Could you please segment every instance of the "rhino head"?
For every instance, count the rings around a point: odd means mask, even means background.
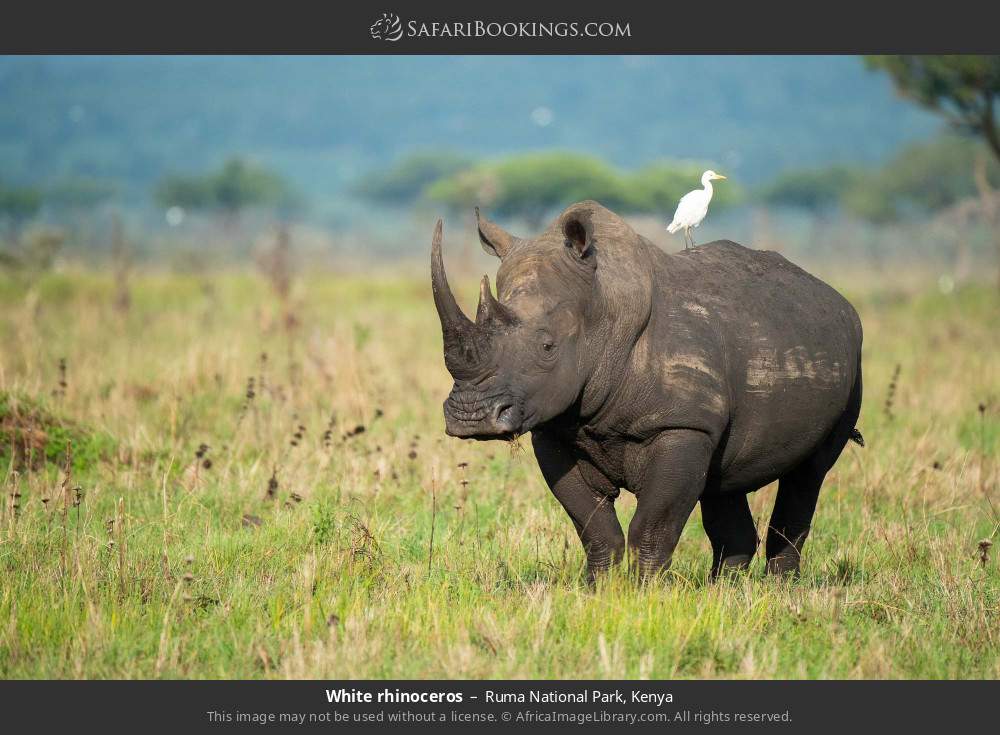
[[[432,244],[432,284],[435,303],[442,327],[446,367],[456,382],[443,406],[448,435],[484,440],[512,438],[567,411],[577,401],[592,369],[593,349],[586,346],[588,318],[592,317],[596,261],[590,208],[570,208],[535,240],[515,237],[476,212],[479,237],[485,251],[501,259],[497,277],[497,297],[493,296],[488,275],[483,278],[474,322],[463,313],[449,287],[441,253],[442,223],[438,221]]]

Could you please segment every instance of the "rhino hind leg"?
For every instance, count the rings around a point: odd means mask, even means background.
[[[700,501],[703,525],[712,545],[713,556],[711,574],[713,580],[728,572],[745,570],[749,565],[756,551],[759,541],[755,523],[750,510],[747,496],[741,492],[732,494],[703,496]]]
[[[799,572],[800,559],[803,546],[808,535],[826,470],[822,470],[810,459],[780,479],[776,501],[770,520],[766,542],[767,571],[771,574],[797,576]]]
[[[768,573],[798,576],[802,548],[808,535],[822,484],[826,475],[836,462],[848,441],[860,435],[855,426],[859,416],[862,394],[860,363],[858,373],[847,407],[837,424],[820,447],[795,469],[780,478],[778,491],[768,530],[765,549]]]

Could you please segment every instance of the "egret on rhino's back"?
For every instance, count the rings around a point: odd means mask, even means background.
[[[728,177],[707,169],[701,177],[702,189],[693,190],[682,197],[677,207],[672,221],[667,228],[668,232],[672,234],[683,228],[685,237],[685,249],[694,245],[693,239],[689,232],[691,228],[697,228],[706,216],[714,191],[712,184],[712,180],[724,180]]]

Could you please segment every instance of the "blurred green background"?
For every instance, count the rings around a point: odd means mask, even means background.
[[[706,166],[727,173],[698,241],[724,237],[809,260],[880,265],[898,259],[931,266],[953,281],[996,265],[999,163],[986,134],[1000,81],[997,57],[492,57],[0,57],[0,262],[11,268],[45,267],[61,259],[113,260],[123,249],[135,258],[195,267],[249,257],[280,229],[299,257],[320,260],[422,258],[431,220],[445,214],[467,243],[475,204],[520,233],[529,235],[570,202],[592,197],[632,218],[639,230],[670,250],[679,244],[662,232],[680,196],[694,187]]]

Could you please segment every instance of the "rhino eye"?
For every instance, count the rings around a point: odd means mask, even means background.
[[[556,345],[554,337],[551,334],[544,330],[539,330],[537,335],[538,339],[537,345],[541,356],[548,358],[552,356],[556,349]]]

